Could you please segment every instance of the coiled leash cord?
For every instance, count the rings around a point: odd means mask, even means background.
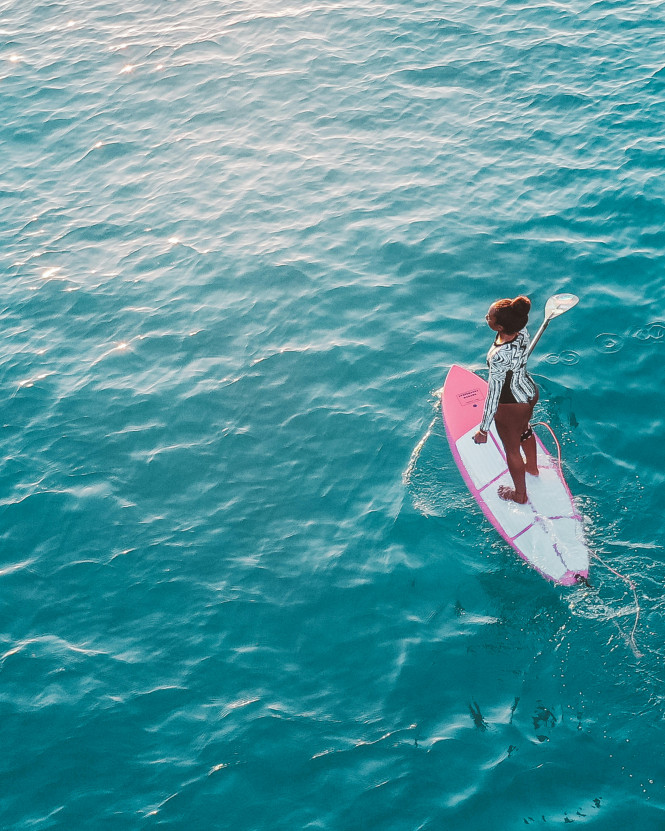
[[[640,619],[641,609],[635,584],[631,578],[620,573],[606,562],[596,552],[590,552],[591,556],[612,573],[628,584],[633,594],[635,605],[635,620],[628,640],[636,657],[642,657],[643,655],[638,648],[635,639],[635,633]],[[534,425],[539,425],[547,428],[552,436],[557,448],[559,469],[561,467],[562,461],[560,444],[553,430],[547,423],[539,421],[540,422],[533,422]],[[580,578],[579,582],[587,588],[592,588],[591,584],[587,578]]]

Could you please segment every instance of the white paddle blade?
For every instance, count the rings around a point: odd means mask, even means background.
[[[526,356],[529,356],[538,342],[541,336],[547,327],[551,319],[560,315],[572,308],[579,302],[579,298],[573,294],[563,293],[562,294],[554,295],[549,298],[546,304],[544,320],[536,334],[532,340]]]
[[[549,298],[546,304],[545,315],[546,319],[548,320],[560,315],[572,308],[579,302],[579,298],[572,294],[566,293],[562,293]]]

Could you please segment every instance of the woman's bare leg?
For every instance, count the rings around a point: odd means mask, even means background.
[[[525,468],[526,472],[532,475],[538,475],[537,458],[537,449],[535,437],[532,433],[530,437],[521,443],[526,459],[526,463]],[[527,431],[530,420],[533,414],[533,410],[539,398],[539,391],[537,390],[535,398],[529,405],[531,409],[523,432]]]
[[[521,437],[526,430],[533,410],[533,404],[500,404],[495,415],[495,422],[498,433],[504,447],[508,469],[515,487],[511,489],[504,486],[499,489],[499,494],[502,498],[524,504],[527,500],[525,471],[537,470],[535,436],[528,439],[522,444]],[[523,459],[519,448],[524,447],[527,463]]]

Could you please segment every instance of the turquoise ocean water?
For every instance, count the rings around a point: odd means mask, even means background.
[[[664,531],[665,243],[665,2],[333,0],[141,0],[137,2],[0,0],[0,210],[2,447],[0,549],[0,829],[224,829],[280,831],[510,831],[523,828],[665,829],[665,574]],[[438,419],[416,460],[411,455],[437,414],[435,394],[453,362],[482,371],[491,336],[483,317],[492,300],[525,292],[533,300],[532,332],[550,294],[577,293],[580,305],[550,325],[530,363],[542,393],[537,415],[550,423],[562,442],[565,473],[585,520],[593,561],[590,588],[557,589],[523,564],[488,525],[461,482]]]

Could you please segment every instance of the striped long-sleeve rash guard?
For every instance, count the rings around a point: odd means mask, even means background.
[[[494,342],[487,355],[487,363],[489,368],[488,391],[480,429],[487,431],[495,415],[499,403],[527,403],[536,395],[536,387],[526,369],[530,340],[526,327],[519,332],[514,340],[501,344]]]

